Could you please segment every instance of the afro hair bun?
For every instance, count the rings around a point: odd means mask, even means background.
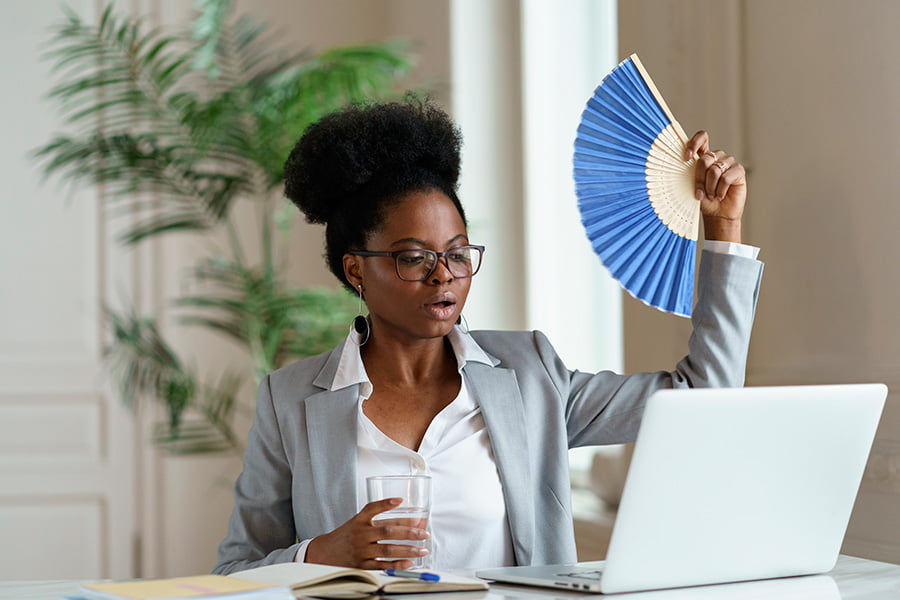
[[[438,182],[443,189],[457,190],[460,170],[461,134],[447,114],[429,101],[409,97],[405,101],[365,105],[353,105],[326,116],[307,128],[288,158],[284,166],[285,194],[304,214],[310,223],[328,223],[333,216],[354,209],[355,203],[372,201],[372,195],[401,193],[409,182],[427,180]]]

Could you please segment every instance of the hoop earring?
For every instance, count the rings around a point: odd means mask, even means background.
[[[456,323],[460,328],[461,332],[467,334],[469,331],[469,327],[467,321],[461,312],[456,322]]]
[[[370,335],[370,329],[368,319],[362,315],[363,294],[362,285],[358,285],[359,295],[358,315],[353,319],[352,329],[356,332],[359,345],[361,347],[367,343]]]

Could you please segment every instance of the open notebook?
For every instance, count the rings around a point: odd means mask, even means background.
[[[374,594],[392,594],[484,590],[488,589],[488,585],[483,581],[443,572],[428,571],[440,576],[440,581],[424,581],[413,579],[389,576],[380,571],[363,570],[308,563],[279,563],[232,573],[230,576],[246,580],[288,587],[298,596],[302,595],[329,598],[345,598],[362,597]]]

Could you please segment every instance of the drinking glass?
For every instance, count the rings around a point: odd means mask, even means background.
[[[369,502],[390,498],[400,498],[404,501],[397,507],[379,514],[372,521],[404,519],[398,524],[415,526],[426,529],[430,534],[431,486],[431,477],[424,475],[390,475],[367,477],[367,493]],[[382,540],[378,543],[417,546],[427,548],[430,553],[422,557],[410,557],[416,568],[428,568],[431,564],[431,538],[424,540]],[[424,524],[411,522],[413,520],[425,520]],[[388,558],[378,560],[396,560]]]

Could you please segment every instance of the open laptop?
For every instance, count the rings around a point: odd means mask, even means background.
[[[609,593],[691,586],[822,573],[834,568],[888,391],[883,384],[660,390],[648,399],[605,561],[550,566],[497,568],[477,571],[478,577],[504,582]]]

